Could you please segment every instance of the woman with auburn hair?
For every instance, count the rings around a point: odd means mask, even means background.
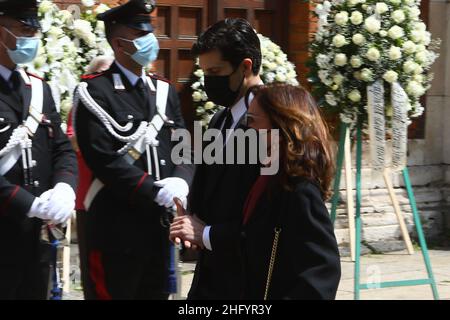
[[[340,257],[332,225],[325,202],[329,195],[330,185],[334,174],[332,143],[328,129],[312,96],[304,88],[287,85],[276,84],[274,85],[253,87],[247,94],[247,125],[258,130],[267,128],[269,151],[271,142],[277,144],[278,155],[271,154],[271,161],[279,161],[279,172],[272,176],[259,176],[248,195],[244,208],[241,241],[243,276],[242,299],[334,299],[340,279]],[[269,133],[274,129],[278,129],[279,141],[270,141],[275,135]]]

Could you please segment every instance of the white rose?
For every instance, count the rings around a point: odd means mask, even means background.
[[[344,11],[341,11],[335,15],[335,21],[337,25],[344,26],[348,21],[349,17],[348,12]]]
[[[350,60],[350,64],[351,64],[353,68],[357,68],[361,67],[362,63],[362,61],[360,57],[358,56],[352,56]]]
[[[51,1],[45,0],[41,2],[39,6],[39,11],[44,14],[48,12],[52,9],[53,9],[54,4]]]
[[[375,16],[371,16],[365,20],[365,29],[371,33],[373,34],[378,32],[380,30],[381,26],[381,21],[376,18]]]
[[[209,101],[204,105],[205,110],[210,110],[214,108],[215,106],[215,104],[213,102]]]
[[[420,65],[416,64],[416,69],[414,70],[414,74],[421,74],[425,71],[424,70]]]
[[[390,50],[389,51],[389,56],[390,60],[397,60],[401,58],[402,56],[401,48],[395,46],[391,46]]]
[[[363,21],[363,17],[362,13],[358,11],[354,11],[351,16],[350,19],[352,23],[352,24],[357,25],[361,24]]]
[[[365,68],[361,70],[360,76],[361,80],[368,82],[372,81],[373,79],[373,74],[371,70],[366,68]]]
[[[388,82],[391,83],[396,82],[398,79],[398,73],[392,70],[388,70],[390,71],[385,72],[383,76],[383,79]]]
[[[400,38],[404,36],[404,32],[403,28],[400,27],[395,25],[396,26],[391,27],[388,31],[388,33],[389,37],[395,40]]]
[[[193,93],[192,96],[193,100],[196,102],[198,102],[202,100],[202,94],[199,92],[197,91]]]
[[[94,10],[94,13],[97,15],[105,12],[110,9],[107,5],[103,4],[98,5]]]
[[[199,69],[195,71],[194,74],[196,77],[200,78],[204,76],[204,73],[202,69]]]
[[[285,82],[286,80],[286,75],[281,73],[277,73],[275,78],[277,82]]]
[[[321,70],[318,72],[318,76],[322,83],[323,83],[328,86],[332,84],[332,82],[329,78],[329,72],[326,70]]]
[[[344,36],[343,36],[339,34],[333,37],[333,45],[338,48],[339,48],[348,44],[348,43]]]
[[[375,48],[372,47],[367,51],[366,56],[369,60],[374,62],[379,60],[381,56],[381,54],[379,50]]]
[[[396,5],[400,4],[402,0],[389,0],[389,2],[395,5]]]
[[[337,105],[337,101],[335,96],[331,93],[328,93],[325,95],[325,99],[328,104],[332,106],[336,106]]]
[[[407,60],[403,65],[403,68],[404,72],[409,73],[414,73],[419,66],[418,65],[418,64],[411,60]]]
[[[361,95],[359,91],[355,89],[356,90],[352,90],[348,95],[348,97],[351,101],[355,102],[357,102],[361,101]]]
[[[404,0],[404,3],[409,6],[415,5],[415,0]]]
[[[67,10],[61,10],[60,12],[59,10],[59,15],[62,22],[64,24],[72,23],[73,17],[72,13]]]
[[[337,85],[341,85],[345,78],[344,77],[341,73],[337,73],[337,74],[333,76],[333,82]]]
[[[415,7],[410,7],[409,9],[408,7],[408,11],[409,17],[414,20],[420,19],[419,18],[421,12],[419,8]]]
[[[388,35],[388,32],[384,30],[381,30],[379,33],[380,36],[384,38],[385,37]]]
[[[376,13],[381,15],[382,14],[387,13],[385,12],[389,11],[389,7],[383,2],[378,2],[377,4],[376,2],[375,11]]]
[[[95,5],[95,1],[93,0],[82,0],[81,2],[83,6],[90,8],[91,7]]]
[[[422,31],[426,31],[426,24],[422,22],[418,22],[414,23],[412,28],[415,30]]]
[[[424,76],[420,74],[417,74],[413,76],[413,80],[419,83],[423,83],[424,81]]]
[[[410,95],[417,98],[421,96],[425,93],[425,88],[419,83],[415,81],[410,81],[407,86],[406,88],[406,92]]]
[[[428,57],[429,55],[427,51],[423,51],[416,53],[415,57],[417,61],[423,64],[424,64],[428,61]]]
[[[405,14],[403,10],[396,10],[392,13],[391,17],[394,22],[398,23],[398,24],[403,22],[406,19]]]
[[[365,42],[366,41],[364,36],[362,34],[358,33],[354,35],[353,34],[352,40],[354,44],[359,45],[363,45]]]
[[[337,54],[336,53],[334,60],[335,65],[339,66],[343,66],[347,64],[347,56],[345,54],[341,53]]]
[[[361,2],[363,1],[357,0],[348,0],[347,3],[350,7],[354,7],[355,6]]]
[[[405,42],[402,47],[404,49],[407,54],[411,54],[415,52],[416,50],[416,44],[410,40],[409,40]]]
[[[360,71],[356,71],[353,73],[353,77],[358,80],[362,80],[361,76],[361,72]]]

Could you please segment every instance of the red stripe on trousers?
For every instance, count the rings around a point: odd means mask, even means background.
[[[89,272],[91,279],[93,282],[95,287],[95,291],[99,300],[112,300],[111,296],[106,288],[104,271],[102,261],[102,256],[100,251],[94,250],[89,253]]]

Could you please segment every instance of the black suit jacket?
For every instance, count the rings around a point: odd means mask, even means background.
[[[281,227],[279,242],[268,299],[334,299],[340,279],[340,257],[331,221],[320,192],[316,185],[304,179],[298,179],[293,191],[287,191],[279,187],[274,187],[271,193],[266,192],[261,198],[247,224],[242,226],[241,239],[243,281],[245,285],[241,296],[246,299],[263,299],[266,285],[267,275],[274,237],[274,227]]]
[[[35,218],[31,219],[26,216],[30,209],[35,197],[52,188],[59,182],[68,183],[75,191],[77,179],[77,164],[75,154],[68,139],[61,129],[61,119],[56,110],[50,88],[44,81],[43,108],[43,113],[52,124],[41,123],[38,128],[32,140],[32,155],[37,164],[33,169],[33,180],[40,182],[38,187],[25,187],[21,157],[12,169],[3,176],[0,176],[0,263],[23,263],[25,259],[34,257],[32,252],[37,252],[42,220]],[[31,99],[31,87],[23,83],[18,89],[22,98],[22,102],[16,99],[8,83],[0,76],[0,128],[4,132],[0,132],[0,148],[4,148],[8,141],[14,129],[18,127],[28,116],[28,110]],[[36,76],[29,74],[30,78]]]
[[[211,226],[210,233],[210,239],[213,250],[204,249],[200,253],[188,299],[233,299],[239,296],[241,284],[239,277],[241,271],[239,243],[239,235],[242,218],[242,208],[247,195],[250,189],[259,173],[259,165],[216,164],[210,165],[204,164],[197,166],[189,202],[190,211],[195,214],[207,224]],[[210,128],[220,128],[224,110],[220,111],[211,119]],[[246,129],[241,124],[237,128]]]
[[[132,254],[153,259],[166,259],[168,252],[168,229],[161,226],[160,219],[165,210],[153,201],[160,189],[154,185],[154,176],[147,175],[147,165],[145,151],[134,164],[130,164],[115,152],[125,145],[109,134],[103,124],[80,102],[75,117],[75,129],[81,152],[94,177],[99,179],[105,186],[97,195],[92,203],[88,213],[88,237],[94,249]],[[131,135],[143,120],[150,121],[156,111],[156,95],[150,95],[150,101],[144,102],[140,96],[137,88],[132,86],[115,63],[104,73],[85,76],[83,80],[88,84],[88,91],[98,104],[121,125],[133,120],[133,129],[121,135]],[[171,160],[172,147],[176,142],[171,141],[172,130],[171,126],[164,126],[156,137],[159,141],[158,156],[160,161],[161,179],[169,177],[180,177],[190,184],[193,174],[193,164],[175,165]],[[170,86],[165,116],[174,121],[176,128],[184,128],[184,122],[181,112],[179,99],[174,87]],[[125,86],[124,90],[115,90],[113,74],[119,74]],[[157,87],[157,78],[153,76],[152,81]]]

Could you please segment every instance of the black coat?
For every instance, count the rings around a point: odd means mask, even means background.
[[[341,274],[339,253],[330,217],[317,185],[300,178],[292,191],[285,190],[280,187],[272,187],[273,192],[263,194],[247,224],[242,227],[241,238],[243,281],[244,285],[242,297],[246,299],[263,299],[274,237],[274,229],[279,226],[281,230],[268,299],[306,299],[310,300],[327,299],[334,299],[336,294]]]
[[[259,165],[235,165],[217,164],[209,165],[204,164],[197,166],[189,202],[190,211],[194,213],[208,225],[212,226],[210,230],[210,239],[213,250],[204,249],[200,253],[188,299],[233,299],[240,296],[240,279],[236,275],[240,274],[241,268],[240,262],[239,235],[242,218],[242,209],[248,193],[259,173]],[[219,111],[210,122],[210,128],[221,128],[223,111]],[[238,128],[244,128],[241,124]]]
[[[61,119],[56,110],[54,101],[52,97],[50,87],[44,82],[44,90],[43,113],[52,124],[40,124],[32,140],[32,155],[37,164],[33,169],[33,180],[40,182],[38,187],[25,187],[21,157],[12,169],[0,178],[0,262],[24,263],[24,259],[35,257],[29,252],[36,252],[39,241],[40,231],[42,220],[35,218],[31,219],[26,216],[30,209],[35,197],[52,188],[59,182],[68,183],[75,191],[77,179],[77,167],[76,156],[68,139],[61,129]],[[9,129],[0,134],[0,148],[5,147],[14,129],[21,125],[28,115],[28,109],[31,99],[31,87],[23,83],[18,89],[22,98],[22,102],[16,99],[8,83],[0,76],[0,130],[10,125]]]
[[[134,164],[130,164],[115,152],[125,145],[109,134],[103,124],[80,102],[75,115],[75,130],[81,152],[94,177],[98,179],[106,185],[97,195],[92,203],[88,213],[88,236],[92,246],[96,249],[126,253],[155,258],[161,258],[161,253],[165,257],[168,251],[168,229],[161,226],[160,219],[166,210],[153,202],[160,188],[154,186],[154,177],[147,175],[147,165],[145,151]],[[150,100],[146,105],[140,96],[137,88],[132,86],[115,63],[104,73],[82,77],[88,85],[88,91],[98,104],[121,125],[127,124],[132,116],[134,128],[122,135],[131,135],[143,120],[150,121],[156,112],[156,95],[150,95]],[[193,174],[193,165],[174,165],[171,160],[172,146],[176,143],[171,141],[172,128],[164,125],[157,138],[159,140],[158,155],[160,162],[165,161],[165,165],[160,165],[161,179],[169,177],[181,177],[190,184]],[[167,117],[175,122],[175,128],[184,128],[184,123],[177,94],[174,87],[170,86],[166,111]],[[120,75],[125,86],[125,90],[115,90],[113,77],[115,73]],[[156,76],[152,80],[157,87]]]

